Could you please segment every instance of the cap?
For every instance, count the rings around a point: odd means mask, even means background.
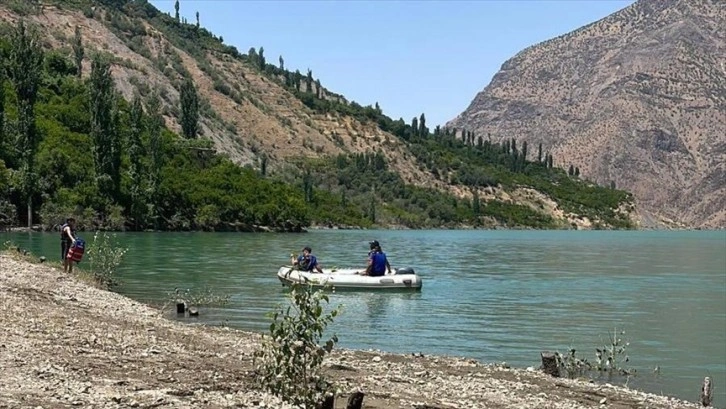
[[[372,249],[373,249],[380,246],[379,242],[376,240],[372,240],[374,241],[369,242],[371,250]]]

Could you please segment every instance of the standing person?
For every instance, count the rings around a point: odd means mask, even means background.
[[[368,265],[364,275],[375,276],[383,276],[387,270],[388,274],[392,273],[390,264],[385,253],[382,250],[379,241],[375,240],[369,243],[371,252],[370,250],[368,257]]]
[[[68,253],[76,239],[75,237],[76,221],[72,216],[66,220],[66,223],[61,226],[61,252],[63,263],[64,269],[64,273],[72,273],[72,261],[68,257]]]
[[[322,269],[319,264],[316,257],[312,253],[311,247],[307,246],[303,248],[302,253],[297,259],[291,256],[291,260],[293,267],[296,266],[302,271],[306,271],[313,272],[313,270],[317,270],[318,273],[323,273]]]

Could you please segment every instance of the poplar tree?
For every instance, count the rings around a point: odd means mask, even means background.
[[[183,136],[188,139],[193,139],[197,137],[199,128],[198,124],[199,118],[199,98],[194,83],[191,78],[187,78],[182,85],[180,96],[181,112],[181,124]]]
[[[90,135],[93,142],[94,163],[99,191],[109,199],[114,199],[119,191],[120,179],[120,159],[121,155],[120,138],[118,132],[118,115],[114,114],[116,97],[114,89],[114,84],[110,69],[110,64],[106,59],[96,56],[92,61],[90,85],[91,129]]]
[[[11,35],[11,48],[8,63],[8,73],[15,90],[18,116],[17,124],[18,142],[22,188],[27,201],[27,207],[28,227],[32,227],[32,202],[33,196],[36,191],[37,177],[35,173],[34,164],[40,137],[36,129],[34,108],[41,76],[41,70],[43,59],[43,53],[38,37],[35,32],[30,32],[22,20]]]
[[[130,122],[129,141],[128,151],[129,155],[129,178],[131,182],[130,192],[131,200],[131,207],[130,212],[137,230],[144,213],[144,196],[142,186],[143,181],[142,176],[145,172],[143,170],[143,147],[141,138],[144,129],[143,118],[143,109],[140,97],[136,94],[133,100],[129,118]]]
[[[4,86],[5,80],[5,66],[6,66],[4,53],[0,53],[0,152],[8,152],[9,150],[5,146],[5,90]],[[2,154],[0,154],[0,162],[4,159]]]
[[[284,71],[284,60],[282,56],[283,55],[280,55],[279,60],[279,67],[281,71]]]
[[[85,54],[83,45],[82,40],[81,30],[79,26],[76,26],[74,40],[72,45],[77,73],[77,77],[81,79],[82,73],[82,62]]]
[[[200,15],[198,11],[196,13],[196,29],[198,30],[200,27]]]
[[[158,190],[160,183],[160,176],[162,164],[161,139],[161,133],[163,125],[163,119],[161,115],[161,102],[159,96],[158,90],[155,89],[147,102],[147,112],[148,120],[147,127],[149,134],[149,146],[150,160],[148,197],[151,205],[150,213],[153,218],[155,229],[158,229],[159,208],[158,203]]]
[[[426,137],[428,134],[428,130],[426,127],[426,121],[424,113],[423,112],[420,116],[419,123],[419,133],[422,137]]]
[[[180,7],[179,0],[176,0],[175,3],[174,7],[175,9],[175,19],[177,22],[178,24],[180,21],[180,16],[179,11]]]

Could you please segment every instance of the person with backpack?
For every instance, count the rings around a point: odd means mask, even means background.
[[[293,266],[298,268],[299,270],[304,271],[314,272],[314,270],[320,273],[324,273],[318,262],[316,257],[312,253],[311,247],[307,246],[302,249],[302,254],[295,259],[294,256],[291,259]]]
[[[69,251],[73,245],[76,240],[75,233],[76,225],[76,221],[72,216],[66,220],[66,223],[61,226],[61,253],[64,269],[64,273],[72,273],[73,266],[72,264],[72,260],[68,258]]]
[[[386,255],[382,250],[380,244],[377,240],[375,240],[370,242],[370,251],[368,255],[368,265],[364,274],[362,275],[377,276],[382,276],[386,274],[386,270],[390,275],[392,272],[391,267]]]

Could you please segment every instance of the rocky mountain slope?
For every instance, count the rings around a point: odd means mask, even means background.
[[[493,141],[515,138],[550,147],[556,166],[567,168],[571,165],[578,167],[584,176],[603,184],[612,183],[634,193],[645,225],[661,225],[697,227],[726,227],[726,41],[726,2],[718,0],[642,0],[601,20],[572,32],[525,49],[504,63],[489,85],[475,97],[468,108],[446,126],[472,131],[477,135],[490,135]]]
[[[473,200],[472,189],[452,184],[449,176],[434,175],[431,169],[419,163],[406,141],[382,128],[376,121],[340,109],[322,113],[312,108],[290,89],[285,71],[263,61],[261,48],[243,54],[201,26],[177,20],[161,12],[145,1],[110,0],[34,1],[11,0],[0,4],[0,23],[14,24],[23,19],[39,32],[47,47],[69,56],[76,28],[80,29],[86,54],[83,64],[83,78],[90,74],[90,59],[97,54],[104,54],[112,61],[112,73],[116,87],[128,101],[137,92],[146,97],[157,89],[162,100],[164,119],[171,130],[180,130],[179,92],[186,77],[194,80],[200,96],[201,138],[211,140],[216,151],[226,153],[235,163],[260,169],[264,165],[270,173],[279,171],[301,157],[320,157],[345,153],[360,153],[378,150],[385,155],[390,168],[409,184],[448,192],[456,196]],[[477,187],[478,199],[526,206],[553,219],[563,227],[588,228],[594,226],[608,227],[564,208],[555,198],[526,186],[491,186],[485,189]],[[315,95],[318,100],[341,101],[361,111],[361,107],[328,90],[309,71],[307,75],[296,72],[298,94]],[[633,208],[628,202],[616,212],[630,214]],[[365,108],[380,114],[380,107]]]

